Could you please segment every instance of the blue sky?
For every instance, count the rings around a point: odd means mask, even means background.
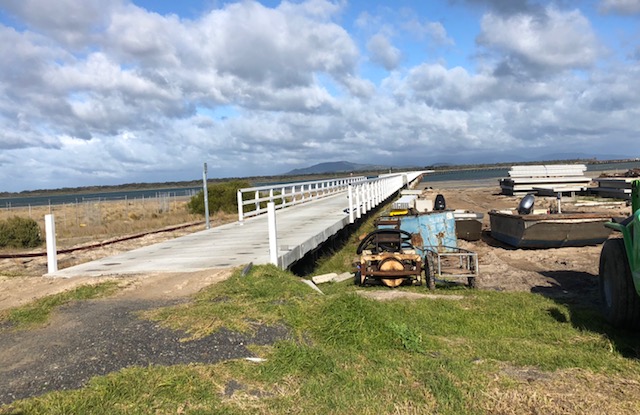
[[[357,163],[424,166],[436,163],[473,163],[514,162],[573,157],[640,157],[640,126],[640,0],[542,1],[512,0],[372,1],[324,0],[290,1],[247,1],[57,0],[0,0],[0,105],[0,192],[126,183],[197,180],[206,161],[210,177],[240,177],[277,174],[322,162],[346,160]]]

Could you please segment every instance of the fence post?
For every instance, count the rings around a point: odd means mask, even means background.
[[[276,215],[274,202],[268,202],[267,207],[268,224],[269,242],[270,259],[270,263],[278,266],[277,234]]]
[[[208,198],[207,174],[207,163],[204,163],[203,172],[203,191],[204,203],[205,213],[206,229],[210,229],[209,209]]]
[[[56,241],[55,230],[55,220],[53,214],[46,214],[45,217],[45,223],[46,243],[47,249],[48,271],[49,274],[56,272],[58,270],[57,257]]]

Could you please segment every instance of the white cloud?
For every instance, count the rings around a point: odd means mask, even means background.
[[[15,28],[0,20],[0,75],[0,176],[5,190],[145,181],[171,181],[198,178],[203,160],[209,163],[211,177],[274,174],[324,161],[337,160],[384,164],[427,164],[440,161],[467,162],[515,158],[520,152],[529,155],[602,147],[609,143],[632,143],[637,136],[640,113],[640,68],[637,61],[611,62],[601,60],[601,46],[592,22],[581,11],[498,2],[473,0],[496,6],[478,22],[482,30],[465,40],[447,18],[396,12],[392,18],[373,8],[352,21],[346,16],[353,4],[320,0],[285,2],[272,8],[253,1],[231,2],[192,18],[152,13],[126,1],[77,3],[65,0],[60,10],[51,10],[50,0],[0,0],[0,18],[10,12],[17,22]],[[387,79],[367,77],[367,57],[388,69]],[[476,35],[481,48],[468,51],[476,61],[460,55],[460,51],[473,46]],[[358,33],[348,33],[349,24],[358,24]],[[365,57],[358,48],[358,42],[369,48]],[[411,66],[400,65],[405,56],[411,56]],[[419,60],[426,48],[430,51],[429,60]],[[29,177],[14,174],[29,168]]]
[[[493,14],[486,14],[482,20],[482,33],[479,37],[478,42],[487,48],[500,51],[505,54],[519,60],[528,66],[533,66],[537,69],[557,70],[581,68],[587,68],[593,65],[599,56],[600,46],[588,19],[578,10],[565,12],[549,6],[544,15],[528,14],[517,14],[505,16]]]

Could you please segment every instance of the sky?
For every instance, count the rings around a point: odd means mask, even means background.
[[[439,163],[486,163],[560,159],[575,157],[603,159],[640,156],[640,0],[395,0],[218,1],[214,0],[0,0],[0,165],[0,192],[133,183],[154,183],[202,179],[203,163],[210,178],[274,175],[324,162],[338,161],[393,166],[427,166]]]

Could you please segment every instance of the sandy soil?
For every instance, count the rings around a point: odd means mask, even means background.
[[[444,194],[448,208],[464,209],[485,213],[482,239],[474,242],[460,241],[460,246],[478,253],[480,273],[477,283],[480,289],[539,292],[555,296],[593,296],[597,286],[598,264],[601,246],[536,250],[513,249],[490,238],[488,210],[494,209],[515,208],[521,197],[499,195],[500,190],[493,180],[489,182],[443,182],[433,183],[433,192]],[[70,289],[78,285],[102,281],[106,278],[83,278],[55,279],[42,276],[46,273],[46,257],[20,259],[0,259],[0,310],[26,303],[40,297]],[[231,270],[193,273],[126,276],[118,278],[128,287],[119,294],[131,298],[154,299],[185,296],[196,292],[203,287],[227,277]],[[139,239],[126,241],[96,249],[75,252],[60,256],[60,268],[96,259],[182,235],[198,229],[186,229],[178,231],[149,235]],[[587,208],[591,211],[607,212],[612,216],[628,216],[631,208],[619,203]],[[546,206],[555,202],[555,198],[536,198],[536,206]],[[563,201],[563,210],[582,210],[568,201]]]

